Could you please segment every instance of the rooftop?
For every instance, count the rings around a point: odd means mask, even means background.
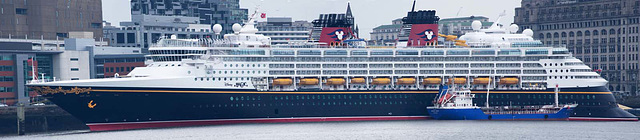
[[[453,25],[461,24],[461,26],[471,26],[472,22],[441,22],[438,24],[442,25],[455,24]],[[482,22],[482,26],[489,26],[493,25],[494,22]]]
[[[468,17],[463,17],[449,18],[445,18],[440,20],[439,22],[447,22],[459,20],[477,20],[488,19],[487,17],[481,16],[472,16]]]
[[[388,29],[395,29],[402,28],[403,25],[402,24],[398,24],[396,25],[382,25],[374,28],[373,30]]]

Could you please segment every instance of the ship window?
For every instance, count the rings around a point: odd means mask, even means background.
[[[498,54],[502,56],[503,55],[521,55],[521,51],[517,49],[504,49],[500,50]]]
[[[544,49],[530,49],[525,51],[526,53],[526,55],[544,55],[548,54],[548,50]]]
[[[393,55],[393,50],[373,50],[375,51],[371,51],[371,55]]]
[[[327,50],[326,52],[325,50],[325,55],[346,55],[348,54],[346,50]]]
[[[423,50],[422,53],[422,55],[444,55],[444,51],[442,50]]]
[[[469,50],[448,50],[447,53],[447,55],[469,55]]]
[[[366,51],[359,50],[355,50],[351,52],[351,55],[368,55],[368,52]]]
[[[417,55],[420,53],[416,50],[398,50],[396,53],[396,55]]]
[[[495,50],[473,50],[472,53],[474,55],[495,55]]]
[[[319,50],[299,50],[298,53],[298,55],[320,55],[323,53]]]

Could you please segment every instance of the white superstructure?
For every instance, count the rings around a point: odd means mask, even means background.
[[[270,38],[256,33],[252,20],[243,26],[234,25],[234,34],[224,35],[224,39],[186,39],[164,38],[149,49],[151,54],[147,56],[147,66],[134,69],[126,78],[75,81],[71,82],[59,82],[51,84],[74,86],[139,87],[188,88],[223,89],[253,89],[261,91],[344,90],[437,90],[440,85],[453,81],[459,86],[475,90],[487,89],[486,85],[491,85],[491,90],[546,90],[557,85],[561,88],[592,87],[603,86],[608,82],[590,68],[574,57],[564,46],[547,46],[532,38],[533,32],[528,29],[521,33],[514,33],[519,29],[515,24],[505,29],[496,23],[490,28],[481,30],[479,22],[474,22],[474,32],[462,36],[459,40],[465,40],[468,47],[455,46],[445,42],[437,46],[407,47],[369,47],[362,43],[355,43],[341,47],[329,47],[310,44],[270,46]]]

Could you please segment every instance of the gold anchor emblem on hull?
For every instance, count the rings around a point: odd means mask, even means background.
[[[97,105],[96,102],[95,104],[93,100],[92,100],[88,103],[88,107],[92,109]]]

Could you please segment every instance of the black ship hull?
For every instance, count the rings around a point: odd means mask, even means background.
[[[248,90],[177,89],[141,88],[76,87],[31,87],[36,91],[87,124],[94,131],[130,129],[157,127],[167,127],[237,123],[321,121],[385,120],[426,119],[430,117],[425,107],[431,106],[438,91],[305,91],[275,92]],[[626,121],[638,121],[635,116],[619,108],[609,90],[604,87],[593,87],[591,88],[581,88],[561,89],[560,96],[560,103],[575,103],[579,104],[569,120]],[[554,102],[554,93],[552,88],[545,91],[491,91],[490,105],[500,106],[511,105],[515,106],[534,105],[546,105]],[[474,101],[478,106],[484,105],[486,97],[486,91],[472,91],[479,98]]]

